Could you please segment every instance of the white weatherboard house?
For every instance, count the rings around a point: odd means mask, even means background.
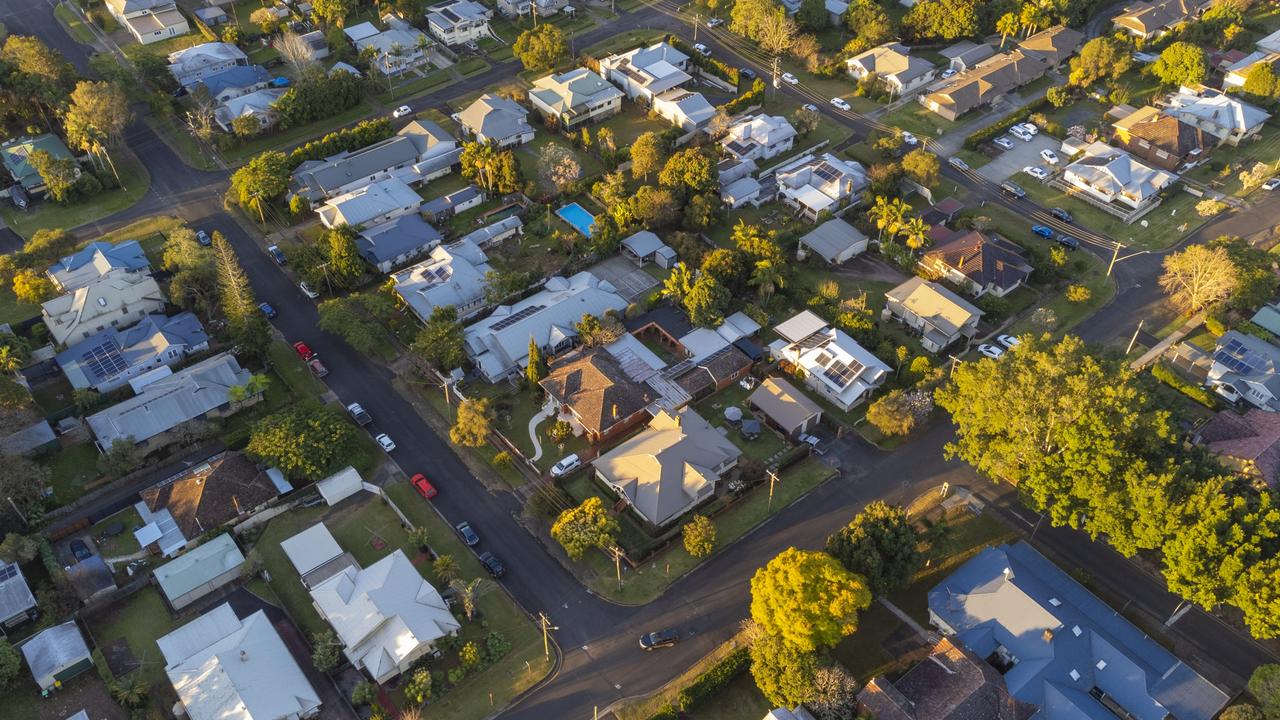
[[[845,61],[849,74],[859,81],[873,76],[886,86],[895,97],[909,94],[921,89],[935,78],[935,65],[919,56],[911,55],[908,47],[896,42],[874,47]]]
[[[7,635],[12,628],[28,620],[33,619],[38,615],[37,603],[18,564],[0,561],[0,635]]]
[[[194,353],[209,349],[209,339],[195,313],[184,312],[172,317],[149,315],[137,324],[123,331],[111,327],[77,343],[55,356],[55,360],[73,388],[109,392],[128,383],[131,379],[162,365],[173,367]]]
[[[1220,395],[1234,402],[1242,399],[1263,410],[1280,413],[1280,348],[1252,335],[1231,330],[1220,337],[1217,342],[1205,384]]]
[[[1204,131],[1226,144],[1237,145],[1243,140],[1256,135],[1271,116],[1268,112],[1223,92],[1202,86],[1194,88],[1184,86],[1161,102],[1163,112]]]
[[[281,542],[280,546],[298,573],[304,586],[311,590],[348,567],[358,567],[352,557],[344,552],[327,528],[323,523],[317,523]]]
[[[319,714],[321,700],[262,609],[241,619],[227,602],[156,640],[165,662],[165,671],[179,699],[175,714],[185,714],[189,720],[256,720],[261,719],[298,720]]]
[[[458,161],[461,151],[455,139],[434,122],[415,120],[399,130],[395,135],[355,150],[338,152],[321,160],[304,161],[294,170],[290,180],[290,194],[302,196],[313,204],[354,191],[377,181],[395,178],[409,184],[424,182],[448,173]]]
[[[238,65],[249,65],[248,56],[235,45],[219,42],[209,42],[176,51],[168,56],[170,72],[179,84],[187,87],[192,86],[206,77]]]
[[[760,115],[743,115],[731,126],[721,143],[727,153],[739,160],[753,160],[758,162],[791,151],[797,132],[783,116]]]
[[[107,0],[106,5],[109,11],[135,38],[139,43],[146,45],[188,33],[190,29],[188,22],[172,0]]]
[[[784,203],[794,208],[805,218],[814,223],[823,212],[834,212],[850,204],[869,183],[865,169],[856,161],[840,159],[830,153],[824,153],[818,156],[806,155],[777,170],[775,174],[779,194]]]
[[[126,328],[140,321],[149,314],[163,312],[166,300],[156,281],[151,276],[120,270],[114,270],[74,291],[45,302],[41,306],[43,319],[56,343],[76,343],[110,327]]]
[[[716,109],[701,93],[688,91],[682,88],[676,88],[662,93],[653,99],[653,111],[676,126],[687,132],[706,127],[716,114]]]
[[[547,117],[555,119],[567,129],[586,122],[611,116],[621,110],[622,92],[589,69],[578,68],[558,75],[549,75],[537,80],[527,96],[536,109]]]
[[[373,55],[372,66],[385,75],[396,75],[429,62],[426,50],[433,43],[426,35],[395,15],[387,14],[382,17],[382,22],[389,28],[383,32],[370,22],[366,22],[344,29],[344,33],[361,53],[368,47]]]
[[[170,605],[176,610],[180,610],[239,578],[245,560],[231,533],[226,533],[206,542],[155,569],[153,576]]]
[[[894,318],[921,333],[921,343],[926,350],[937,353],[961,338],[971,339],[977,334],[977,324],[983,312],[943,286],[925,280],[919,277],[913,277],[886,293],[887,303],[881,314],[883,319]]]
[[[427,8],[426,16],[429,32],[446,45],[453,46],[493,37],[489,22],[494,12],[486,6],[473,0],[449,0]]]
[[[623,90],[630,99],[652,103],[656,96],[680,86],[692,79],[689,73],[689,56],[665,42],[660,42],[648,47],[637,48],[624,53],[611,55],[599,61],[601,74]]]
[[[1115,148],[1101,141],[1097,141],[1085,148],[1083,156],[1065,167],[1062,177],[1065,182],[1088,195],[1105,203],[1117,203],[1135,209],[1144,208],[1157,199],[1160,192],[1177,179],[1176,175],[1146,165],[1123,150]]]
[[[91,243],[77,252],[62,258],[47,269],[46,273],[57,289],[63,292],[71,292],[92,282],[113,271],[123,271],[129,273],[146,273],[150,271],[150,264],[138,240],[132,240],[115,244],[100,241]]]
[[[233,132],[233,122],[239,117],[252,116],[258,121],[260,129],[270,128],[276,121],[274,104],[289,91],[277,88],[265,88],[234,97],[216,107],[214,111],[215,122],[226,132]]]
[[[460,242],[434,248],[429,259],[402,270],[392,275],[396,291],[410,308],[424,322],[428,322],[435,307],[451,305],[457,310],[459,319],[469,318],[485,306],[485,275],[491,270],[486,253],[473,242]]]
[[[865,401],[888,379],[892,369],[838,328],[834,328],[811,311],[805,310],[777,326],[775,330],[781,338],[769,346],[771,355],[804,370],[805,384],[844,411],[848,411]]]
[[[432,650],[439,639],[458,632],[460,625],[437,590],[424,580],[402,550],[398,549],[367,568],[348,567],[312,588],[311,594],[315,608],[332,626],[344,646],[344,653],[353,666],[369,675],[375,682],[382,684],[410,668],[416,660]]]
[[[324,204],[317,207],[316,212],[325,228],[333,228],[343,224],[352,227],[374,226],[416,211],[423,201],[421,197],[405,182],[397,178],[384,179],[326,200]]]
[[[494,142],[500,147],[506,147],[523,144],[533,140],[535,132],[527,119],[528,111],[521,105],[512,100],[489,93],[485,93],[457,115],[457,121],[464,131],[480,142]]]

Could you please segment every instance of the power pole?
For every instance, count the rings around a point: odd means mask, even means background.
[[[623,554],[623,550],[619,546],[615,545],[610,549],[610,553],[612,554],[615,561],[615,568],[619,592],[622,588],[622,583],[620,565],[620,561]]]
[[[769,468],[767,472],[770,482],[767,509],[767,514],[771,512],[772,502],[774,491],[775,483],[780,482],[780,480],[774,468]]]
[[[1126,356],[1130,353],[1143,326],[1145,319],[1142,319],[1136,329],[1126,349]]]
[[[538,621],[543,634],[544,646],[544,657],[549,660],[549,631],[554,630],[559,630],[558,626],[554,626],[550,624],[551,622],[544,612],[540,612],[538,616]]]
[[[773,97],[776,97],[776,91],[780,86],[780,59],[778,56],[774,56],[772,63],[772,79]]]
[[[695,18],[693,26],[693,40],[696,44],[697,40],[697,35],[699,27],[700,21],[700,14],[695,12]]]
[[[1109,263],[1106,275],[1108,278],[1111,275],[1113,267],[1117,260],[1119,251],[1124,247],[1122,243],[1117,243],[1113,253],[1113,256]]]

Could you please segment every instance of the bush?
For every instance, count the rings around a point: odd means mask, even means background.
[[[1152,376],[1177,390],[1192,399],[1210,409],[1217,409],[1217,402],[1212,392],[1206,388],[1191,383],[1187,381],[1165,362],[1159,362],[1151,367]]]
[[[677,694],[675,705],[680,711],[688,711],[698,703],[715,694],[747,669],[750,659],[749,648],[743,647],[733,651],[695,679],[691,684]]]
[[[495,663],[511,650],[511,644],[502,633],[495,631],[491,631],[486,638],[485,645],[487,658],[490,663]]]
[[[980,144],[1002,134],[1014,125],[1024,122],[1031,114],[1045,110],[1050,104],[1046,97],[1042,97],[1035,100],[1003,119],[991,125],[982,128],[971,134],[964,140],[963,148],[975,151]]]
[[[1216,336],[1220,336],[1226,332],[1227,328],[1222,318],[1214,315],[1208,315],[1205,320],[1205,328],[1211,333]]]
[[[739,85],[740,79],[739,69],[729,65],[718,59],[705,57],[693,50],[692,46],[679,37],[672,35],[667,35],[666,42],[689,57],[692,63],[702,69],[735,85]]]
[[[764,93],[766,86],[762,79],[756,78],[750,90],[740,95],[737,98],[719,107],[728,115],[734,115],[753,105],[757,104],[763,100]]]
[[[389,137],[394,133],[389,118],[377,118],[362,121],[350,128],[346,128],[326,134],[323,138],[311,141],[294,149],[288,156],[289,170],[296,169],[298,165],[308,160],[319,160],[342,151],[352,151]]]

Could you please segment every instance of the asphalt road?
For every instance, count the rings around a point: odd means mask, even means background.
[[[906,500],[943,482],[992,492],[991,486],[965,466],[943,460],[941,448],[951,436],[950,427],[935,427],[893,454],[883,454],[853,439],[838,450],[846,474],[814,491],[675,584],[661,599],[641,607],[620,607],[590,594],[532,539],[516,518],[520,504],[511,493],[492,493],[472,477],[447,443],[433,433],[393,388],[389,372],[316,327],[316,309],[263,252],[261,239],[249,234],[221,209],[227,175],[189,169],[140,121],[130,126],[127,140],[152,173],[152,190],[138,205],[81,231],[89,235],[156,212],[176,213],[198,228],[221,231],[233,244],[259,297],[280,310],[274,324],[289,341],[303,340],[324,357],[331,373],[325,380],[343,402],[359,401],[374,417],[374,427],[392,434],[398,446],[391,456],[406,472],[428,471],[442,489],[435,502],[450,522],[471,521],[482,537],[480,549],[496,552],[510,569],[503,585],[531,612],[545,611],[555,625],[564,661],[553,679],[503,714],[515,718],[586,718],[618,699],[654,690],[729,636],[747,613],[747,582],[754,570],[787,546],[815,548],[871,499]],[[1177,605],[1159,581],[1137,572],[1110,549],[1069,530],[1039,528],[1036,538],[1100,581],[1118,587],[1131,602],[1158,616]],[[1152,253],[1120,263],[1116,275],[1121,288],[1114,301],[1079,330],[1088,339],[1106,342],[1130,332],[1134,319],[1162,310],[1154,280],[1160,256]],[[1196,609],[1173,626],[1202,651],[1201,656],[1230,671],[1224,678],[1234,688],[1256,664],[1270,659],[1252,642]],[[0,18],[12,31],[35,32],[79,65],[87,60],[82,48],[69,40],[46,5],[31,8],[24,0],[0,0]],[[510,78],[510,63],[410,102],[417,110]],[[677,28],[677,21],[644,8],[577,40],[582,45],[638,26]],[[1233,215],[1210,225],[1188,242],[1246,230],[1267,217],[1280,217],[1276,203],[1268,200],[1257,212]],[[668,627],[680,629],[686,640],[668,651],[645,655],[635,644],[641,632]],[[966,176],[956,176],[975,196],[1028,212]],[[872,125],[823,105],[823,111],[845,123],[853,134],[866,134]],[[1026,517],[1026,511],[1011,505],[1002,511]],[[699,38],[725,52],[713,39]]]

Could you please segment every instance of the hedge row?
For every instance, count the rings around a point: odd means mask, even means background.
[[[728,115],[733,115],[747,108],[762,102],[766,87],[764,81],[758,78],[753,82],[752,89],[719,107]]]
[[[1217,409],[1217,402],[1213,393],[1204,387],[1188,382],[1171,367],[1168,363],[1161,361],[1151,367],[1152,376],[1177,390],[1197,402],[1210,409]]]
[[[1034,113],[1042,110],[1049,106],[1048,100],[1044,97],[1039,97],[1005,118],[991,125],[985,127],[971,134],[964,140],[963,147],[969,150],[976,150],[981,143],[1001,135],[1014,125],[1022,122]]]
[[[353,127],[341,129],[297,147],[289,155],[288,160],[291,171],[307,160],[319,160],[343,151],[353,151],[389,137],[393,134],[390,120],[386,118],[377,118],[362,121]]]
[[[739,69],[715,58],[705,57],[696,51],[682,39],[673,35],[669,35],[665,38],[666,42],[687,55],[696,66],[737,86],[740,81]]]
[[[700,702],[715,694],[746,670],[750,659],[749,648],[741,646],[730,653],[698,677],[687,687],[676,695],[675,706],[682,711],[688,711]]]

